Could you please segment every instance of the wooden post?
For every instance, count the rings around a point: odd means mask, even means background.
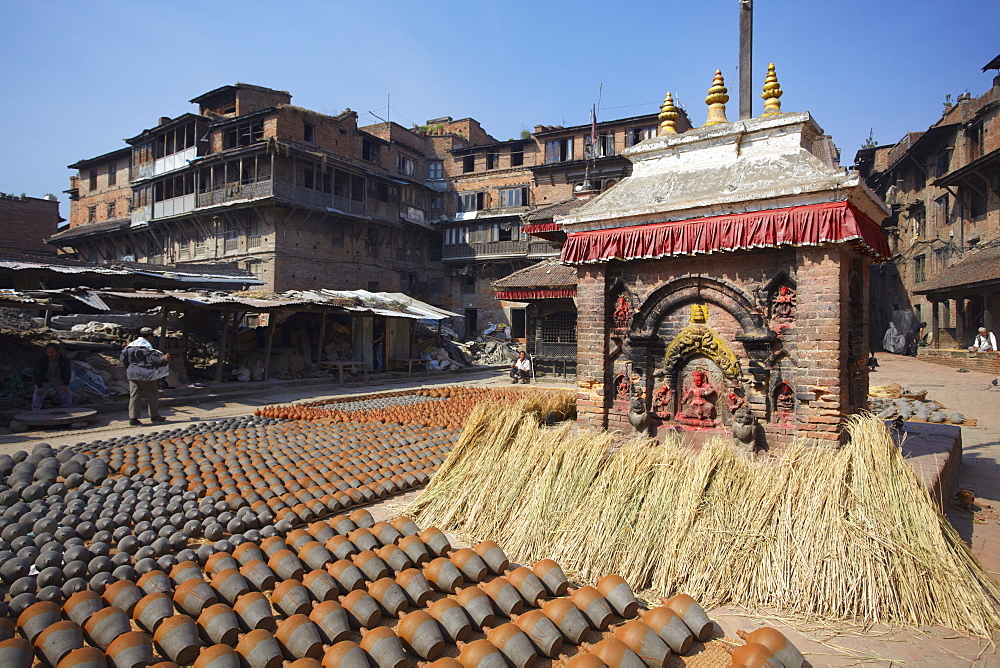
[[[228,311],[223,311],[223,325],[218,348],[217,371],[216,369],[215,382],[221,382],[223,374],[223,367],[227,341],[228,341],[231,313]]]
[[[934,349],[938,349],[940,347],[939,326],[939,318],[938,311],[940,302],[935,300],[931,302],[931,334],[932,340],[931,344]]]
[[[752,51],[753,9],[752,0],[740,0],[739,41],[739,119],[744,120],[752,117]]]
[[[166,306],[161,306],[162,312],[160,328],[161,332],[158,338],[157,348],[164,352],[167,338],[167,328],[170,311]]]
[[[319,363],[323,361],[323,344],[325,337],[325,333],[327,317],[327,311],[322,311],[321,313],[319,334],[318,339],[318,351],[316,357],[316,363]]]
[[[966,317],[965,306],[965,298],[956,298],[954,311],[955,313],[956,344],[959,349],[966,349],[965,338]]]
[[[263,380],[266,381],[268,378],[271,358],[271,354],[274,332],[275,328],[276,312],[270,312],[268,315],[268,324],[265,349],[264,374]]]
[[[55,308],[49,307],[44,310],[44,328],[50,328],[52,315]]]

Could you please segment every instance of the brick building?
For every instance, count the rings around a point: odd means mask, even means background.
[[[63,221],[59,214],[59,202],[52,194],[40,198],[0,193],[0,253],[35,254],[52,256],[54,252],[51,246],[46,245],[45,240],[57,231],[58,224]]]
[[[931,348],[963,348],[970,344],[979,326],[994,329],[1000,325],[1000,271],[1000,89],[1000,77],[994,78],[992,88],[976,98],[965,92],[953,103],[947,103],[939,119],[925,131],[907,133],[897,144],[862,148],[856,155],[855,165],[870,187],[891,207],[891,214],[883,223],[892,254],[891,261],[872,266],[872,324],[874,340],[880,342],[895,313],[912,311],[917,322],[924,321]],[[1000,68],[1000,56],[982,69]]]
[[[436,259],[441,239],[432,224],[435,190],[427,186],[428,157],[434,146],[417,133],[394,124],[358,128],[357,113],[348,109],[334,117],[291,105],[290,93],[246,84],[226,85],[192,99],[199,111],[161,120],[157,125],[127,140],[128,147],[70,165],[79,172],[71,178],[71,220],[69,228],[53,236],[49,241],[89,261],[131,260],[168,265],[235,263],[259,277],[270,291],[315,288],[397,291],[440,302],[446,295],[430,293],[444,273]]]

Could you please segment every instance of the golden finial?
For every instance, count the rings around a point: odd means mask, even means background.
[[[708,304],[692,304],[691,309],[690,322],[696,324],[706,324],[708,320]]]
[[[664,101],[661,107],[661,111],[658,116],[660,122],[658,135],[677,134],[675,127],[677,119],[679,115],[672,98],[671,93],[667,91]]]
[[[770,63],[768,67],[768,73],[766,77],[761,96],[764,100],[764,111],[762,116],[776,115],[782,113],[780,99],[783,93],[779,85],[775,71],[774,63]]]
[[[724,84],[724,80],[721,70],[717,69],[714,78],[712,87],[708,90],[708,95],[705,99],[705,103],[709,105],[707,121],[704,126],[709,126],[722,123],[727,123],[725,103],[729,101],[728,91]]]

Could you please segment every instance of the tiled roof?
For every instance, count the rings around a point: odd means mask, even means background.
[[[577,287],[577,268],[560,264],[557,258],[550,258],[515,272],[494,282],[493,286],[495,290],[510,290],[520,288],[527,288],[544,287],[548,288],[559,287]]]
[[[1000,283],[1000,246],[990,246],[972,252],[954,265],[918,286],[914,291],[918,294],[927,294],[933,292],[942,292],[965,287],[970,287],[993,283]]]
[[[588,201],[587,199],[580,199],[574,198],[539,208],[530,213],[526,218],[530,222],[534,222],[544,220],[552,220],[555,215],[562,215],[575,209]]]
[[[130,226],[132,221],[128,218],[119,219],[85,224],[67,228],[49,237],[48,243],[50,243],[107,232],[119,230]]]

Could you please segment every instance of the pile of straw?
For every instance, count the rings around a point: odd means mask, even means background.
[[[680,442],[633,441],[613,450],[611,437],[603,433],[540,426],[536,417],[514,409],[482,405],[471,414],[458,445],[421,495],[408,510],[420,524],[441,526],[473,540],[496,539],[512,557],[525,562],[552,557],[587,582],[611,572],[623,576],[635,589],[656,588],[663,596],[683,591],[708,606],[732,603],[750,610],[776,609],[804,618],[910,625],[939,625],[987,637],[1000,625],[1000,591],[937,508],[880,421],[869,415],[848,419],[849,443],[840,449],[796,443],[777,459],[749,460],[734,450],[728,439],[713,439],[696,452]]]

